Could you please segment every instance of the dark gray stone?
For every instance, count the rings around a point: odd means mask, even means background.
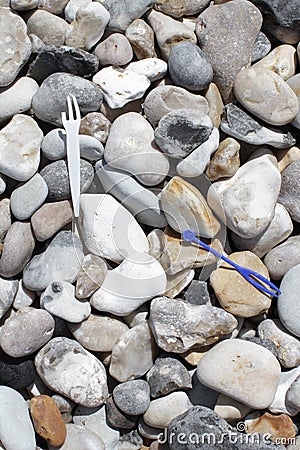
[[[172,46],[169,57],[168,62],[169,73],[174,84],[192,91],[197,91],[206,89],[213,78],[213,69],[208,59],[203,51],[196,45],[191,42],[184,41]]]
[[[41,170],[40,174],[44,179],[47,184],[48,188],[48,194],[47,201],[58,201],[72,198],[71,197],[69,178],[67,163],[65,160],[58,160],[46,166]],[[90,186],[93,180],[94,174],[94,170],[92,165],[88,162],[84,160],[80,160],[80,178],[81,193],[84,193]]]
[[[205,281],[196,280],[192,280],[188,287],[182,295],[183,300],[187,301],[189,303],[199,305],[211,304],[210,296],[208,291],[207,282]]]
[[[130,416],[123,413],[116,405],[113,399],[112,395],[107,398],[106,403],[106,415],[107,421],[112,427],[125,429],[129,429],[135,428],[136,424],[137,418],[136,416]]]
[[[127,27],[131,24],[133,20],[139,18],[145,14],[151,7],[155,2],[154,0],[104,0],[103,5],[107,8],[109,12],[111,17],[108,26],[109,29],[120,31],[125,31]]]
[[[23,389],[33,383],[36,376],[34,364],[33,360],[27,360],[23,358],[16,358],[8,357],[6,354],[4,358],[0,357],[0,385],[8,386],[14,389]]]
[[[156,360],[154,364],[147,374],[146,378],[150,386],[150,392],[152,397],[158,397],[169,393],[178,389],[188,389],[192,387],[191,381],[191,377],[188,371],[185,367],[181,362],[174,358],[168,357],[161,357]]]
[[[300,160],[297,160],[287,166],[282,173],[282,179],[281,188],[278,200],[279,204],[280,203],[287,209],[291,216],[294,221],[300,222],[300,204],[299,200],[300,190]]]
[[[278,352],[277,348],[275,344],[272,340],[268,339],[262,339],[258,337],[248,337],[250,338],[245,338],[245,340],[255,343],[264,347],[270,351],[277,359],[278,357]]]
[[[185,157],[198,147],[208,139],[213,129],[213,125],[211,119],[206,114],[199,110],[193,109],[177,109],[166,114],[160,119],[159,124],[154,133],[156,143],[163,151],[172,156],[177,157]]]
[[[30,64],[27,76],[28,76],[36,80],[39,85],[51,74],[61,72],[69,73],[80,77],[87,78],[91,77],[99,70],[99,61],[96,56],[85,51],[84,50],[66,46],[57,47],[53,46],[47,46],[39,51],[34,61]]]
[[[269,441],[265,443],[262,436],[258,439],[254,437],[253,443],[246,434],[240,433],[234,428],[229,425],[226,421],[210,409],[202,406],[195,406],[184,413],[173,419],[168,427],[168,443],[171,450],[264,450],[283,450],[286,448],[282,445],[277,445]]]
[[[142,380],[132,380],[120,384],[115,387],[113,391],[113,399],[117,406],[123,413],[131,415],[137,415],[144,414],[148,408],[150,403],[150,389],[149,385],[146,381]]]
[[[79,106],[82,113],[86,113],[99,110],[104,96],[96,84],[90,81],[72,74],[61,72],[63,73],[55,73],[46,78],[33,98],[32,103],[32,108],[36,117],[43,121],[47,122],[56,126],[61,126],[61,114],[63,111],[67,111],[67,104],[66,99],[69,94],[73,94],[76,98]]]
[[[218,397],[220,393],[206,386],[200,382],[197,376],[197,371],[195,368],[192,378],[192,389],[186,392],[192,404],[196,406],[199,405],[207,407],[213,409],[217,402]]]
[[[272,22],[281,26],[284,27],[293,29],[295,31],[300,31],[299,0],[287,0],[283,2],[282,0],[251,0],[261,11],[266,17],[271,18]]]
[[[254,63],[257,61],[261,59],[269,53],[271,49],[271,43],[267,36],[262,32],[259,32],[258,36],[255,42],[252,53],[251,62]]]

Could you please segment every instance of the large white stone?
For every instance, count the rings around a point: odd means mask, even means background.
[[[167,156],[161,152],[154,144],[154,131],[148,121],[139,114],[134,112],[130,112],[122,115],[113,122],[106,145],[104,155],[105,161],[115,168],[126,171],[136,176],[137,179],[144,184],[151,186],[158,184],[164,180],[169,171],[169,162]]]
[[[152,82],[164,77],[166,75],[168,67],[166,62],[158,58],[154,57],[152,58],[148,58],[144,59],[134,62],[130,63],[126,68],[126,69],[145,76]]]
[[[6,90],[0,93],[0,122],[4,121],[16,114],[21,113],[30,109],[33,96],[37,91],[39,87],[36,81],[29,77],[21,77],[16,83]]]
[[[123,207],[115,198],[108,194],[82,194],[80,201],[80,206],[81,210],[79,220],[79,229],[85,244],[89,251],[95,255],[109,259],[116,262],[120,262],[127,258],[137,258],[148,252],[149,246],[145,233],[128,210]]]
[[[144,303],[150,299],[165,292],[166,288],[166,278],[165,271],[157,260],[151,256],[146,254],[138,260],[126,259],[116,268],[108,272],[106,277],[100,289],[95,292],[91,299],[91,303],[94,308],[100,311],[110,312],[115,315],[124,316],[132,312]]]
[[[281,178],[279,170],[269,155],[265,155],[246,163],[239,169],[233,177],[228,180],[214,183],[209,189],[207,197],[208,204],[217,215],[221,218],[225,216],[226,220],[226,224],[230,229],[243,238],[253,238],[261,234],[269,225],[274,216],[275,208],[281,184]]]
[[[134,100],[141,98],[150,85],[150,81],[145,75],[126,69],[124,70],[117,67],[110,66],[100,70],[99,72],[94,75],[93,82],[99,86],[103,93],[105,100],[112,109],[121,108],[128,103]]]
[[[32,177],[38,168],[40,160],[40,147],[43,137],[43,133],[35,121],[35,120],[30,117],[25,115],[17,114],[12,119],[5,127],[0,130],[0,172],[18,181],[25,181]]]

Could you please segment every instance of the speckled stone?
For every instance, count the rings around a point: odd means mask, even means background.
[[[139,415],[145,413],[149,406],[150,402],[150,388],[147,382],[143,380],[132,380],[117,385],[113,391],[113,399],[117,406],[123,413],[131,415]]]
[[[300,264],[300,257],[299,253],[300,247],[300,236],[291,236],[286,241],[270,250],[265,257],[264,262],[269,271],[271,278],[275,280],[279,280],[293,267]]]
[[[36,356],[35,361],[36,370],[41,378],[51,389],[69,398],[78,404],[89,407],[96,407],[102,405],[108,396],[108,392],[105,369],[101,362],[93,355],[85,350],[80,344],[73,340],[63,337],[57,337],[48,342]],[[74,376],[78,385],[74,386],[73,382]]]
[[[93,112],[89,113],[81,119],[80,130],[80,134],[89,135],[98,139],[101,143],[105,143],[108,137],[109,132],[111,124],[109,120],[105,116],[105,115],[99,112]]]
[[[11,199],[11,209],[13,214],[17,219],[22,220],[28,219],[44,202],[48,194],[48,188],[46,183],[42,177],[37,173],[26,183],[12,192]]]
[[[5,237],[0,260],[0,275],[6,277],[12,277],[21,272],[30,259],[35,247],[35,242],[30,223],[16,221],[10,227]]]
[[[287,209],[291,216],[294,221],[300,222],[300,206],[298,201],[300,189],[299,179],[300,171],[300,159],[287,166],[282,173],[282,179],[281,188],[278,201]]]
[[[210,0],[157,0],[155,4],[155,9],[165,14],[178,18],[185,16],[196,15],[208,6]]]
[[[33,353],[47,343],[53,335],[55,323],[51,315],[46,311],[29,307],[18,310],[16,314],[5,321],[4,325],[1,327],[0,338],[0,344],[3,351],[14,358],[22,357]]]
[[[129,430],[136,427],[137,416],[131,416],[124,413],[117,407],[115,403],[112,394],[106,399],[106,416],[108,424],[116,429],[120,429]]]
[[[60,202],[46,203],[41,207],[32,215],[31,219],[31,223],[33,231],[35,236],[38,241],[44,241],[50,238],[58,231],[66,225],[71,222],[73,215],[73,211],[71,203],[69,200],[58,201]]]
[[[106,276],[107,272],[107,266],[103,259],[97,256],[92,254],[87,254],[82,263],[81,269],[77,277],[76,288],[76,296],[78,299],[82,299],[90,297],[96,290],[100,288]]]
[[[260,60],[264,57],[270,52],[271,48],[271,43],[267,36],[262,32],[259,32],[259,33],[254,44],[251,59],[251,63],[254,63]]]
[[[66,160],[59,160],[45,166],[41,171],[40,174],[44,179],[48,187],[48,192],[47,201],[57,201],[69,199],[71,198],[70,186],[68,170],[67,164]],[[86,161],[81,159],[80,164],[80,187],[81,193],[84,193],[90,186],[93,180],[94,172],[93,167],[90,163]]]
[[[174,84],[193,91],[198,91],[207,88],[213,77],[213,70],[209,60],[203,51],[199,47],[192,43],[187,41],[188,42],[181,42],[172,46],[168,60],[169,74]]]
[[[154,45],[154,33],[152,29],[144,20],[140,19],[136,19],[126,28],[125,35],[129,41],[138,60],[146,58],[157,57]]]

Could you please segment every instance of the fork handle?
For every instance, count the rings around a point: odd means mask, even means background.
[[[79,141],[73,133],[67,133],[67,137],[66,141],[67,145],[67,157],[69,173],[70,185],[71,195],[74,212],[74,216],[77,217],[79,216],[79,210],[80,188],[80,150]]]

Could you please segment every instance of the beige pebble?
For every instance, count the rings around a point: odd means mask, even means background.
[[[240,159],[239,155],[240,145],[238,141],[233,138],[229,137],[220,143],[218,149],[213,155],[205,173],[208,178],[213,181],[226,177],[226,178],[231,177],[235,174],[240,166]]]
[[[28,34],[35,34],[39,38],[40,38],[45,45],[51,45],[60,46],[65,44],[65,40],[66,34],[69,28],[69,24],[61,18],[47,11],[41,10],[36,10],[30,17],[27,22],[27,28]]]
[[[222,116],[224,106],[222,98],[220,92],[218,88],[215,83],[210,83],[210,84],[206,91],[205,96],[209,106],[209,112],[208,114],[211,119],[213,123],[214,127],[219,128],[221,121],[221,114]]]
[[[296,56],[296,49],[291,45],[286,44],[277,47],[267,55],[251,67],[256,68],[263,68],[268,69],[274,72],[278,75],[285,81],[294,75],[295,75],[297,63]]]
[[[84,257],[79,274],[77,275],[76,288],[76,297],[79,299],[84,299],[90,297],[96,290],[100,288],[106,276],[107,272],[107,266],[104,260],[97,256],[92,254],[89,254]]]
[[[212,347],[211,345],[206,345],[208,346],[196,347],[196,346],[189,350],[179,355],[184,359],[184,360],[193,366],[197,366],[199,362],[204,356]]]
[[[280,172],[282,172],[288,165],[297,160],[300,159],[300,148],[296,147],[291,147],[291,148],[283,150],[278,150],[280,151],[276,152],[276,156],[278,160],[278,167]]]
[[[83,134],[92,136],[99,140],[101,143],[105,143],[108,137],[109,132],[111,124],[109,120],[105,116],[105,115],[99,112],[92,112],[89,113],[81,119],[79,134]]]
[[[94,53],[99,59],[101,66],[110,65],[116,65],[121,66],[127,64],[132,60],[133,56],[133,51],[131,46],[128,40],[125,36],[120,33],[113,33],[103,41],[98,44],[94,51]]]
[[[234,85],[234,92],[237,99],[246,109],[257,117],[272,125],[283,125],[291,122],[295,117],[298,111],[298,99],[294,92],[280,76],[270,70],[260,67],[255,67],[241,70],[236,77]]]
[[[31,223],[35,236],[38,241],[44,241],[48,239],[54,235],[58,231],[66,225],[71,222],[73,215],[73,211],[70,200],[65,200],[59,202],[47,203],[42,206],[32,215],[31,219]]]
[[[166,428],[174,418],[183,413],[187,411],[192,405],[186,393],[181,391],[173,392],[165,396],[152,400],[146,412],[144,413],[143,418],[146,424],[153,427],[158,428]]]
[[[210,282],[221,305],[225,310],[235,315],[243,317],[252,317],[262,313],[268,310],[271,304],[271,300],[269,296],[261,292],[242,277],[239,273],[226,263],[222,263],[217,270],[213,272],[210,278]],[[260,259],[255,255],[248,251],[243,251],[230,254],[229,259],[240,265],[256,271],[269,280],[269,274],[267,269]]]
[[[166,290],[164,294],[163,295],[170,298],[174,298],[181,293],[184,288],[189,285],[189,283],[193,280],[195,273],[194,269],[187,268],[173,275],[166,274],[167,281]]]
[[[154,45],[154,33],[152,29],[144,20],[140,19],[135,19],[128,27],[125,32],[125,35],[131,44],[137,59],[142,59],[149,58],[157,56]]]
[[[155,9],[163,13],[171,16],[177,18],[184,16],[197,15],[204,9],[208,6],[210,0],[156,0],[155,5],[154,4]]]
[[[226,420],[241,420],[251,411],[250,407],[231,398],[224,394],[220,394],[215,405],[214,410],[217,414]]]

